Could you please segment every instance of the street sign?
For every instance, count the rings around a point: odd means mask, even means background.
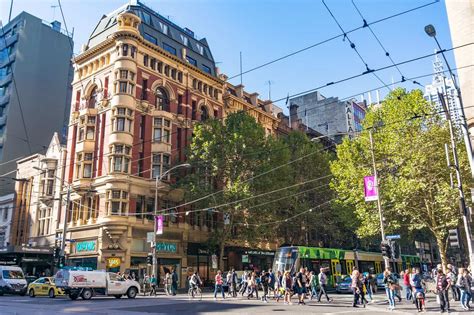
[[[399,235],[388,235],[387,234],[386,239],[391,240],[395,239],[399,239],[402,237]]]
[[[154,232],[147,232],[147,242],[150,243],[154,242]]]

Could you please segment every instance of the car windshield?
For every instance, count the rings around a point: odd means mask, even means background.
[[[6,279],[24,279],[24,275],[23,275],[22,271],[14,270],[3,270],[3,278]]]

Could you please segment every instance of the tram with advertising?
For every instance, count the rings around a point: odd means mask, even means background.
[[[283,272],[287,270],[293,273],[299,271],[300,267],[306,267],[310,271],[314,271],[318,275],[320,268],[326,268],[328,271],[328,286],[334,286],[342,275],[350,275],[353,267],[357,265],[360,272],[368,272],[372,274],[379,274],[383,272],[383,258],[381,253],[359,251],[329,248],[310,247],[302,246],[291,246],[287,247],[281,247],[276,251],[273,266],[273,272],[279,271]],[[392,271],[399,273],[402,270],[420,266],[421,261],[419,257],[414,255],[401,255],[401,258],[391,260]]]

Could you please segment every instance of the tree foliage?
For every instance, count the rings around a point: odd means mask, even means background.
[[[428,229],[436,240],[443,263],[446,263],[446,244],[448,229],[456,227],[460,219],[457,189],[451,187],[450,174],[451,170],[447,167],[444,145],[450,142],[450,134],[447,124],[429,103],[424,100],[420,90],[408,92],[402,89],[396,89],[390,93],[379,108],[372,108],[366,116],[364,123],[364,131],[354,140],[345,139],[337,149],[337,160],[332,163],[331,168],[334,177],[332,186],[338,194],[341,202],[352,207],[355,215],[360,222],[356,231],[361,238],[380,234],[380,225],[376,202],[365,202],[364,198],[363,177],[373,174],[369,136],[369,130],[373,132],[374,151],[378,176],[379,193],[385,219],[384,223],[386,233],[399,232],[405,229],[411,230]],[[458,135],[456,141],[463,178],[468,179],[467,161],[463,146]]]

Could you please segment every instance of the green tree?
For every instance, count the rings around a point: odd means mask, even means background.
[[[446,253],[448,229],[456,227],[459,222],[458,191],[450,186],[450,170],[447,166],[444,148],[445,143],[450,143],[450,136],[447,124],[435,111],[432,105],[426,102],[419,90],[408,92],[402,89],[396,89],[389,94],[379,108],[371,108],[364,121],[364,131],[354,140],[345,139],[337,149],[337,160],[332,163],[331,168],[334,177],[332,186],[337,192],[342,203],[353,207],[356,218],[360,223],[356,232],[361,238],[380,234],[379,216],[375,202],[365,202],[364,198],[363,177],[372,174],[371,152],[368,129],[372,130],[374,143],[374,151],[378,175],[379,193],[384,214],[386,233],[404,230],[416,230],[425,228],[431,232],[437,243],[443,264],[446,264]],[[461,152],[463,147],[458,136],[458,147],[461,169],[464,179],[468,178],[466,154]]]
[[[267,231],[273,227],[265,225],[260,227],[254,224],[259,223],[262,216],[267,215],[266,211],[260,209],[251,211],[247,209],[256,203],[252,197],[263,191],[271,191],[275,185],[282,183],[285,175],[285,169],[280,172],[272,172],[267,175],[254,178],[258,174],[262,174],[270,170],[272,166],[278,165],[287,160],[288,150],[279,143],[270,137],[266,138],[264,129],[250,116],[244,112],[238,112],[228,116],[224,123],[219,120],[209,120],[194,127],[194,135],[188,153],[188,161],[194,168],[194,172],[188,176],[185,183],[189,199],[194,199],[213,194],[193,204],[193,209],[209,208],[209,211],[193,213],[191,208],[189,215],[195,215],[198,221],[211,216],[215,226],[209,243],[217,246],[219,250],[220,267],[223,267],[224,247],[239,239],[241,243],[254,244],[266,239]],[[223,217],[228,217],[228,224],[223,224]],[[227,204],[216,209],[212,207]],[[242,199],[246,201],[237,202]]]

